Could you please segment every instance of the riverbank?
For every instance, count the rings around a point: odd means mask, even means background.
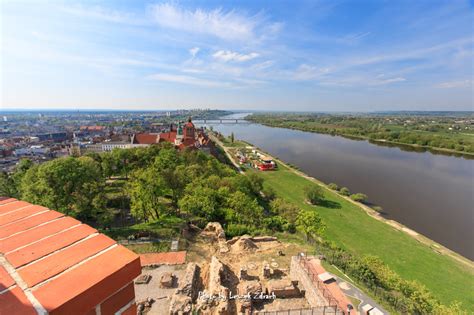
[[[474,309],[474,300],[466,288],[472,282],[474,275],[474,268],[472,262],[396,222],[384,219],[373,210],[348,198],[344,197],[329,189],[321,182],[289,166],[282,161],[275,159],[279,164],[279,170],[272,172],[264,172],[260,173],[265,180],[264,184],[273,187],[278,196],[296,205],[302,209],[315,210],[320,214],[327,226],[324,238],[331,241],[358,256],[375,255],[382,259],[388,266],[403,278],[409,280],[416,280],[425,285],[443,304],[448,305],[454,301],[460,301],[465,309]],[[319,185],[323,187],[327,202],[325,206],[313,206],[305,203],[303,189],[309,185]]]
[[[251,121],[268,127],[281,128],[321,134],[335,135],[354,140],[361,140],[368,141],[375,144],[388,145],[394,146],[402,149],[411,148],[415,151],[419,150],[428,151],[434,154],[440,154],[459,157],[463,157],[469,159],[474,159],[474,153],[454,150],[452,149],[442,148],[425,145],[421,145],[415,144],[405,143],[383,139],[373,139],[369,137],[339,133],[325,132],[321,130],[315,130],[307,128],[301,128],[279,124],[256,120],[249,120]]]

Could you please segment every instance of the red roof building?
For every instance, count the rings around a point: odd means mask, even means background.
[[[132,144],[145,144],[147,145],[156,144],[160,142],[160,134],[152,133],[142,133],[138,134],[135,134],[132,138]]]
[[[133,281],[141,272],[140,260],[137,255],[91,227],[61,213],[36,205],[3,196],[0,200],[0,314],[10,315],[47,314],[99,314],[103,315],[114,314],[136,314],[135,295]]]
[[[190,119],[185,124],[179,123],[177,126],[171,125],[168,131],[159,133],[142,133],[133,135],[132,140],[132,145],[149,145],[164,142],[171,143],[180,149],[191,148],[203,148],[211,146],[212,144],[208,137],[202,130],[197,129]]]
[[[80,126],[80,131],[101,131],[105,130],[105,126]]]

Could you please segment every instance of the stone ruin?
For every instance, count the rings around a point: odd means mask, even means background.
[[[172,288],[174,285],[175,280],[175,276],[170,272],[167,272],[163,273],[160,279],[160,286],[163,288]]]
[[[220,223],[216,222],[209,222],[201,233],[201,237],[205,238],[213,242],[217,242],[219,247],[219,252],[222,253],[227,253],[229,250],[228,245],[227,247],[225,232]]]
[[[184,277],[181,281],[179,286],[171,298],[169,311],[171,315],[182,315],[191,314],[192,309],[192,305],[196,300],[200,286],[200,268],[197,264],[193,263],[189,263],[186,269],[186,272]]]
[[[295,281],[285,280],[272,280],[274,279],[268,281],[267,285],[266,292],[269,293],[273,292],[277,298],[298,298],[304,296],[304,290],[300,290],[298,286],[298,281],[294,280]]]
[[[239,238],[231,245],[231,250],[234,252],[240,252],[253,251],[259,248],[258,247],[253,241],[252,238],[251,238],[247,236],[243,236]]]
[[[213,255],[209,267],[209,274],[207,288],[203,293],[203,295],[211,298],[203,298],[198,301],[197,309],[199,314],[228,315],[233,314],[230,303],[229,297],[230,291],[228,287],[223,284],[230,282],[230,275],[227,268],[219,259],[214,256]]]
[[[253,297],[260,294],[272,296],[279,298],[306,298],[306,293],[299,283],[295,278],[291,277],[289,270],[285,269],[279,269],[278,263],[273,258],[269,263],[264,261],[257,270],[257,265],[251,262],[244,265],[238,264],[239,256],[261,251],[281,249],[276,244],[265,245],[264,242],[278,242],[277,238],[272,236],[253,237],[246,235],[226,240],[225,233],[220,223],[210,222],[199,234],[203,239],[218,245],[217,256],[222,257],[227,253],[231,254],[229,265],[225,264],[213,255],[209,263],[203,263],[202,270],[194,263],[189,264],[183,280],[171,298],[170,309],[170,315],[183,315],[196,313],[206,315],[252,314],[256,307],[260,309],[265,303],[273,303],[260,298],[254,299]],[[167,275],[163,285],[171,284],[172,275]],[[228,299],[232,296],[239,295],[238,299]],[[296,303],[306,303],[297,300]],[[230,267],[238,269],[233,271]]]
[[[238,290],[240,296],[248,296],[251,298],[242,299],[237,300],[237,311],[241,314],[250,314],[256,301],[252,299],[255,295],[262,293],[262,286],[260,282],[256,280],[249,281],[243,281],[239,283]]]

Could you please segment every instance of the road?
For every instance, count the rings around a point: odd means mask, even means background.
[[[229,159],[235,167],[239,172],[239,173],[244,174],[244,172],[240,166],[234,159],[232,155],[229,151],[227,147],[216,137],[212,134],[210,133],[208,134],[210,138],[210,139],[223,149]]]
[[[362,311],[362,307],[369,303],[372,306],[377,308],[385,314],[391,314],[383,308],[383,307],[362,291],[351,283],[335,275],[334,276],[338,284],[341,289],[347,296],[351,296],[361,301],[361,302],[357,307],[360,314],[364,314]]]

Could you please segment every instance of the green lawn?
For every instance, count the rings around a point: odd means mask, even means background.
[[[317,210],[323,218],[327,226],[324,237],[335,242],[340,246],[358,255],[372,254],[378,256],[392,269],[405,279],[414,279],[425,285],[443,303],[447,305],[456,300],[461,301],[464,309],[474,309],[474,296],[472,292],[474,285],[474,270],[448,256],[441,255],[404,233],[388,225],[369,216],[364,210],[340,197],[335,192],[325,189],[326,207],[312,206],[305,203],[303,190],[305,186],[316,184],[294,173],[280,163],[277,172],[260,172],[265,179],[265,184],[273,187],[279,196],[303,208]]]

